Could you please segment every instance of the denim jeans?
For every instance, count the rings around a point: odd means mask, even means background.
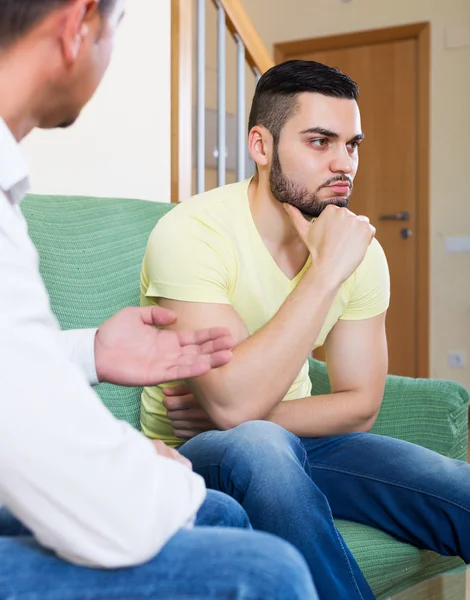
[[[230,497],[210,491],[198,515],[195,529],[179,531],[152,561],[135,568],[104,570],[80,567],[67,563],[39,546],[26,528],[4,508],[0,508],[0,600],[208,600],[212,599],[233,600],[318,600],[307,566],[299,552],[289,544],[271,535],[252,531],[245,511]]]
[[[277,535],[290,542],[300,550],[308,564],[321,600],[373,599],[372,591],[334,523],[333,518],[350,520],[383,530],[398,540],[445,555],[458,555],[470,563],[470,464],[450,459],[416,445],[390,438],[367,433],[360,433],[320,438],[298,438],[275,424],[254,420],[229,431],[213,431],[201,434],[181,446],[179,451],[192,461],[194,470],[203,476],[208,487],[223,491],[239,501],[246,511],[254,528]]]

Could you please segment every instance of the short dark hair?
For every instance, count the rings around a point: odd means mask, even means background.
[[[272,135],[276,147],[278,144],[281,131],[286,122],[294,113],[298,106],[298,94],[305,92],[316,93],[331,97],[357,100],[359,95],[358,85],[348,76],[337,69],[315,61],[295,60],[289,60],[271,68],[262,75],[257,84],[251,108],[249,119],[249,131],[256,125],[264,125]]]
[[[71,2],[73,0],[0,0],[0,48],[8,46],[30,30],[35,25],[48,14],[54,10]],[[99,5],[101,13],[105,13],[114,4],[115,0],[100,0]]]

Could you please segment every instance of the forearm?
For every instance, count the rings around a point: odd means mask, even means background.
[[[320,332],[339,287],[334,285],[324,276],[310,269],[294,291],[286,300],[272,319],[262,328],[239,344],[235,349],[230,363],[211,374],[209,378],[190,382],[191,387],[213,421],[223,429],[231,428],[242,422],[262,418],[280,402],[288,391],[310,353],[315,340]]]
[[[369,402],[364,402],[364,393],[360,391],[346,391],[325,395],[313,396],[295,400],[282,402],[271,411],[265,419],[278,424],[299,437],[320,437],[345,434],[355,432],[366,432],[370,430],[378,413],[377,403],[372,397]]]

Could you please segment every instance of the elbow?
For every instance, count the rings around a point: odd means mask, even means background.
[[[375,422],[375,418],[372,418],[364,420],[358,429],[359,432],[368,433],[372,428]]]
[[[239,397],[225,393],[219,394],[213,394],[210,400],[206,397],[204,402],[206,411],[218,430],[227,431],[247,422],[259,420],[265,420],[273,407],[259,406],[259,398],[255,397],[245,397],[242,406]],[[276,399],[276,404],[280,402],[280,399]]]
[[[378,410],[374,410],[372,411],[368,411],[368,413],[363,417],[361,425],[359,431],[366,433],[370,432],[370,431],[375,423],[376,420],[379,412]]]
[[[227,431],[233,429],[239,425],[246,421],[246,420],[239,418],[234,415],[222,415],[213,420],[219,430],[223,431]]]
[[[231,410],[226,408],[215,411],[211,418],[212,420],[219,430],[224,431],[230,430],[246,422],[264,418],[261,416],[248,414],[240,411]]]

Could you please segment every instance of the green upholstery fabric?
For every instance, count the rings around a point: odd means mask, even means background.
[[[94,198],[29,196],[21,206],[29,224],[30,233],[40,253],[40,268],[51,298],[51,306],[63,329],[95,327],[123,307],[139,304],[139,273],[147,238],[159,218],[171,209],[170,205],[131,200],[99,199]],[[467,446],[467,414],[469,395],[462,386],[451,382],[388,377],[383,405],[373,431],[378,434],[391,436],[417,443],[453,458],[465,459]],[[397,541],[382,532],[354,523],[338,521],[338,526],[358,561],[378,598],[383,598],[424,578],[462,564],[460,559],[442,557],[432,552],[422,551]],[[103,384],[96,388],[102,400],[113,414],[139,428],[140,388],[120,388]],[[314,394],[328,393],[330,389],[325,364],[311,360],[310,371]]]
[[[139,306],[140,267],[149,235],[159,218],[171,209],[172,205],[135,200],[118,200],[71,197],[67,198],[29,195],[22,204],[22,210],[28,222],[29,232],[40,253],[40,269],[51,299],[51,307],[63,329],[96,327],[125,306]],[[126,420],[136,428],[140,427],[139,413],[141,388],[123,388],[103,383],[95,388],[102,401],[117,418]]]
[[[438,380],[416,379],[388,375],[383,401],[379,415],[372,429],[373,433],[390,436],[424,446],[447,456],[465,461],[467,450],[467,418],[469,395],[466,389],[458,383]],[[314,360],[310,360],[310,377],[312,381],[312,394],[317,395],[331,392],[325,363]]]

